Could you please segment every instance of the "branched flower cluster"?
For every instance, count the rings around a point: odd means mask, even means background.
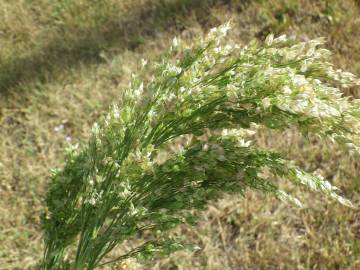
[[[189,49],[181,41],[174,39],[172,46],[161,62],[154,65],[153,79],[149,82],[143,81],[140,76],[134,76],[129,88],[123,94],[121,105],[114,105],[109,113],[100,123],[94,125],[89,142],[80,149],[75,146],[69,148],[67,162],[63,169],[54,171],[47,198],[47,211],[43,216],[46,250],[38,269],[92,269],[107,263],[132,257],[143,260],[170,253],[189,246],[166,236],[166,231],[180,224],[194,224],[195,220],[192,209],[204,209],[209,201],[217,199],[225,193],[243,194],[248,188],[272,194],[281,200],[303,207],[298,199],[279,189],[274,179],[281,178],[325,194],[345,205],[352,206],[351,202],[339,195],[336,188],[321,177],[307,173],[284,159],[277,153],[259,149],[253,138],[259,126],[281,130],[294,126],[305,135],[309,133],[338,142],[354,153],[360,153],[360,101],[343,97],[338,87],[347,87],[360,84],[360,80],[350,73],[334,69],[329,60],[329,51],[321,47],[324,41],[319,39],[299,43],[285,36],[275,38],[270,34],[263,44],[254,41],[242,49],[225,38],[230,26],[227,24],[211,30],[209,34]],[[112,261],[107,261],[105,256],[118,245],[146,232],[143,244]],[[67,257],[68,250],[76,247],[76,253]]]

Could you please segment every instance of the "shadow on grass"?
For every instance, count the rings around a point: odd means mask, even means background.
[[[134,50],[147,38],[155,37],[158,32],[180,31],[185,28],[182,24],[190,14],[195,14],[198,20],[205,28],[213,26],[209,16],[208,8],[217,4],[225,4],[231,2],[231,0],[176,0],[165,3],[165,1],[159,0],[155,5],[152,1],[150,5],[145,5],[133,10],[123,18],[111,18],[107,19],[106,23],[95,28],[76,29],[76,34],[71,34],[64,32],[64,35],[58,34],[41,44],[36,45],[24,52],[17,54],[16,52],[4,62],[0,64],[0,94],[7,94],[13,91],[20,89],[19,84],[28,82],[32,80],[47,81],[53,77],[56,70],[64,69],[78,65],[80,63],[95,63],[103,60],[99,55],[101,51],[114,47],[119,51],[126,49],[129,50]],[[55,28],[54,31],[60,31]]]

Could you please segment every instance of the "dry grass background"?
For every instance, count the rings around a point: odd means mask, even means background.
[[[231,37],[242,45],[254,38],[262,39],[270,32],[296,35],[300,40],[324,35],[329,41],[327,45],[334,53],[334,64],[360,75],[360,2],[352,0],[276,0],[272,1],[260,0],[193,0],[82,0],[0,0],[0,249],[0,270],[21,269],[32,269],[43,252],[39,216],[44,206],[43,202],[50,168],[61,166],[63,159],[63,150],[68,142],[85,142],[92,123],[105,113],[110,104],[119,97],[122,89],[127,86],[131,73],[139,68],[142,59],[157,60],[176,34],[188,43],[212,27],[231,19],[234,27]],[[227,197],[210,205],[207,211],[199,214],[199,224],[195,228],[181,227],[172,233],[185,236],[203,248],[194,254],[181,252],[144,266],[130,264],[114,266],[114,269],[204,269],[208,270],[247,269],[360,269],[360,211],[348,209],[320,198],[315,193],[297,192],[307,204],[309,209],[300,210],[269,197],[249,192],[245,198]],[[306,142],[293,129],[281,134],[264,131],[258,136],[259,144],[279,151],[310,171],[320,171],[354,201],[360,202],[360,161],[342,152],[336,146],[310,138]],[[359,97],[359,87],[345,93]]]

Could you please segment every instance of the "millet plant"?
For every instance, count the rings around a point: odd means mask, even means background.
[[[193,246],[168,236],[167,232],[179,224],[194,224],[196,220],[193,209],[205,209],[208,202],[219,198],[224,194],[244,194],[248,188],[271,194],[283,201],[303,207],[299,200],[279,188],[276,181],[282,179],[324,194],[349,207],[354,207],[350,201],[340,196],[337,189],[319,175],[309,174],[283,158],[277,153],[257,147],[254,135],[260,127],[282,130],[295,126],[304,136],[311,134],[343,145],[345,150],[356,155],[360,154],[360,101],[343,96],[339,89],[360,84],[360,80],[350,73],[334,69],[329,60],[329,51],[321,47],[323,38],[297,43],[293,38],[268,36],[264,43],[253,42],[242,48],[227,39],[226,34],[230,27],[226,24],[215,29],[188,48],[180,40],[174,39],[171,47],[160,62],[150,67],[144,59],[143,67],[153,69],[153,77],[149,80],[141,76],[142,72],[132,78],[129,88],[124,90],[120,105],[114,105],[106,117],[94,125],[88,143],[81,147],[73,146],[69,148],[65,167],[53,172],[46,201],[47,209],[43,216],[45,247],[43,260],[38,264],[38,269],[94,269],[99,266],[128,258],[135,258],[141,261]],[[105,256],[116,247],[130,239],[138,239],[141,234],[143,242],[133,249],[116,258]]]

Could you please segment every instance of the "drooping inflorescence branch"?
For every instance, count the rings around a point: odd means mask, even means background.
[[[343,96],[338,88],[359,85],[360,81],[352,74],[334,69],[329,60],[329,52],[321,47],[324,41],[320,39],[300,43],[282,36],[275,38],[271,35],[261,44],[253,42],[242,49],[225,38],[229,24],[211,30],[209,34],[189,49],[175,38],[171,48],[162,61],[156,64],[153,78],[148,84],[135,75],[129,88],[125,91],[120,105],[114,105],[105,119],[94,125],[89,142],[80,149],[70,147],[65,168],[54,171],[47,196],[47,212],[43,217],[46,251],[38,269],[92,269],[108,262],[103,258],[118,245],[144,231],[149,233],[143,244],[114,261],[132,257],[143,259],[151,258],[157,254],[166,254],[188,246],[166,236],[165,232],[179,224],[195,222],[190,209],[203,209],[210,200],[215,200],[225,193],[243,193],[249,188],[272,194],[281,200],[303,207],[300,201],[280,189],[274,181],[278,176],[327,195],[348,206],[352,206],[351,202],[337,194],[337,189],[321,177],[309,174],[281,158],[279,154],[259,149],[254,141],[248,139],[250,133],[256,133],[256,126],[282,130],[291,126],[297,127],[304,134],[311,133],[340,143],[353,152],[360,153],[360,102]],[[65,253],[74,245],[77,252],[65,260]]]

